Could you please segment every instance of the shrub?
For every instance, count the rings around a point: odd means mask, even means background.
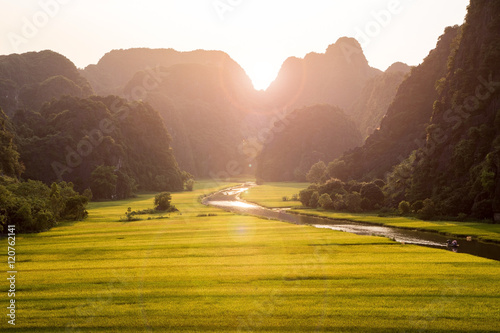
[[[30,180],[26,182],[14,182],[9,184],[8,187],[0,185],[0,231],[2,231],[4,225],[12,224],[16,226],[17,231],[21,233],[30,232],[37,232],[47,230],[56,225],[59,220],[67,220],[84,219],[87,215],[85,208],[88,201],[87,197],[79,195],[73,188],[73,184],[64,182],[58,183],[53,183],[50,188],[41,182]]]
[[[401,201],[398,206],[398,209],[401,215],[406,215],[410,213],[410,206],[409,202],[405,201]]]
[[[128,207],[127,212],[125,212],[125,214],[127,221],[132,221],[137,220],[133,217],[137,214],[136,213],[135,211],[132,211],[131,207]]]
[[[287,196],[283,196],[282,198],[282,202],[283,201],[285,202],[289,200]]]

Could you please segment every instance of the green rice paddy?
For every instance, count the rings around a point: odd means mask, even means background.
[[[132,200],[91,204],[87,221],[64,224],[41,234],[17,235],[16,326],[10,326],[4,313],[0,327],[2,331],[31,332],[452,332],[494,332],[500,330],[500,262],[467,255],[396,243],[384,238],[361,236],[233,214],[201,205],[197,198],[225,185],[199,181],[194,192],[173,193],[173,203],[181,212],[161,215],[141,215],[142,221],[119,222],[128,207],[137,210],[152,208],[154,194],[142,195]],[[1,299],[5,314],[8,303],[7,293],[3,291]],[[0,245],[6,250],[7,242],[2,238]],[[7,260],[6,251],[2,251],[5,267]]]

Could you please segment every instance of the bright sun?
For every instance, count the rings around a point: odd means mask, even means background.
[[[278,72],[273,66],[266,62],[255,62],[252,67],[248,74],[252,81],[255,89],[260,90],[265,90],[271,83],[276,77]]]

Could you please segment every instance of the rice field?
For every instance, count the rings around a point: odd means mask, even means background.
[[[0,327],[2,331],[31,332],[450,332],[494,332],[500,330],[500,263],[468,255],[396,243],[384,238],[361,236],[233,214],[201,205],[198,201],[199,196],[229,185],[198,181],[194,192],[173,193],[173,203],[181,212],[161,215],[141,215],[142,221],[128,222],[120,221],[128,207],[137,210],[152,208],[154,194],[145,194],[131,200],[90,204],[87,221],[64,224],[41,234],[17,235],[16,328],[8,324],[5,314]],[[2,292],[3,309],[7,313],[7,292]],[[2,238],[0,245],[6,249],[8,243]],[[7,261],[5,250],[1,260]]]

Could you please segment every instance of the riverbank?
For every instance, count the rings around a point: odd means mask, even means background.
[[[328,211],[317,209],[304,208],[298,201],[283,201],[283,197],[291,198],[293,194],[296,194],[309,185],[308,183],[268,183],[250,189],[241,195],[241,198],[249,202],[255,203],[268,208],[290,208],[290,213],[301,214],[322,217],[334,220],[343,220],[375,224],[407,229],[411,229],[434,232],[458,238],[464,238],[469,236],[480,241],[485,242],[500,243],[500,224],[491,224],[476,222],[431,221],[425,221],[410,217],[397,216],[395,217],[380,217],[376,214],[364,213],[347,213]]]

